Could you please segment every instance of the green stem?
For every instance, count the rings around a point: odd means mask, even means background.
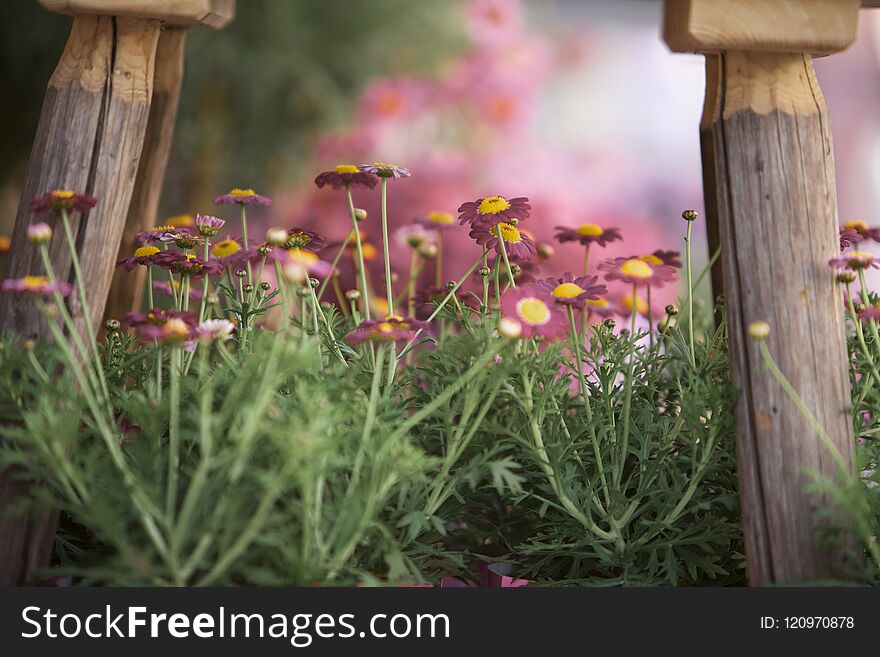
[[[693,295],[692,274],[691,251],[691,238],[693,222],[689,220],[687,223],[687,231],[685,239],[686,247],[686,266],[688,297],[688,318],[689,342],[691,366],[696,368],[693,310]]]
[[[245,204],[240,204],[241,214],[242,238],[243,250],[248,251],[248,233],[246,209]],[[254,284],[252,272],[252,266],[249,258],[247,264],[248,279],[249,283]],[[241,301],[244,301],[243,296]]]
[[[169,453],[166,498],[166,515],[169,521],[173,520],[176,509],[177,485],[179,466],[180,438],[180,347],[174,346],[171,351],[170,374],[170,408],[169,431]]]
[[[513,273],[511,269],[504,239],[499,224],[496,228],[498,240],[498,244],[500,245],[504,263],[506,269],[510,287],[516,288]]]
[[[152,268],[150,265],[147,265],[147,291],[148,309],[152,309],[154,306],[153,285]]]
[[[387,177],[382,177],[381,182],[381,224],[383,244],[385,274],[386,292],[388,307],[388,315],[394,316],[394,307],[389,250],[388,230],[387,221]]]
[[[619,489],[627,456],[630,427],[630,415],[633,381],[632,383],[636,346],[635,336],[637,309],[633,304],[629,339],[631,347],[628,356],[624,385],[625,391],[624,404],[622,412],[622,428],[618,459],[619,463],[615,475],[615,486]],[[636,299],[637,289],[633,284],[633,299]]]
[[[351,193],[350,185],[347,182],[345,186],[346,195],[353,226],[352,231],[354,232],[357,255],[357,266],[361,284],[362,303],[364,311],[364,315],[367,320],[371,320],[370,302],[363,256],[361,241]]]
[[[203,293],[200,306],[199,317],[199,324],[205,320],[206,308],[209,286],[209,276],[205,275],[203,278],[203,287],[202,291]],[[204,242],[203,258],[206,264],[208,261],[209,255],[210,241],[206,236]]]

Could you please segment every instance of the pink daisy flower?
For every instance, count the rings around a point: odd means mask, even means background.
[[[0,287],[3,292],[24,293],[47,297],[51,297],[57,292],[66,297],[71,293],[72,287],[69,283],[61,281],[57,281],[53,283],[45,276],[30,275],[19,279],[5,279]]]
[[[549,278],[536,282],[535,288],[549,295],[556,304],[569,305],[580,309],[585,307],[587,300],[596,300],[607,292],[606,285],[598,283],[598,276],[591,276],[575,277],[570,272],[566,272],[561,278]]]
[[[268,197],[257,194],[252,188],[234,188],[227,193],[215,196],[213,200],[214,204],[258,205],[268,207],[272,205],[272,200]]]
[[[510,223],[502,222],[495,224],[473,224],[469,236],[475,240],[477,244],[495,250],[497,254],[502,254],[500,242],[498,238],[499,232],[504,241],[504,245],[508,255],[516,258],[529,259],[537,251],[534,242],[526,233]]]
[[[663,264],[658,265],[639,257],[619,257],[602,262],[599,266],[599,270],[605,272],[605,278],[609,281],[618,280],[637,287],[644,287],[648,286],[659,287],[676,280],[676,271],[674,267]]]
[[[30,207],[31,212],[35,215],[40,216],[52,210],[72,210],[80,212],[85,212],[94,207],[97,203],[97,199],[90,195],[82,194],[69,190],[53,190],[32,200]]]
[[[529,285],[510,289],[503,295],[501,302],[501,311],[502,317],[517,321],[522,327],[521,337],[533,337],[539,335],[546,338],[552,338],[558,336],[566,327],[566,312],[554,300],[550,295],[534,286]]]
[[[519,197],[508,199],[502,196],[492,196],[464,203],[458,208],[460,225],[469,224],[473,227],[482,223],[492,225],[502,222],[507,222],[512,219],[524,220],[529,217],[531,206],[527,197]]]

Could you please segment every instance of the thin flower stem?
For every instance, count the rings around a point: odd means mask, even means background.
[[[206,308],[209,286],[209,276],[206,274],[203,278],[202,298],[201,300],[198,320],[199,324],[205,320]],[[204,242],[203,258],[206,264],[208,262],[210,245],[210,241],[208,237],[205,237]]]
[[[342,243],[333,260],[331,263],[331,275],[326,278],[325,279],[319,288],[317,294],[318,298],[321,299],[328,284],[332,278],[336,278],[333,275],[337,268],[338,263],[345,251],[356,229],[357,228],[351,228]]]
[[[514,277],[510,265],[505,243],[501,229],[496,226],[498,240],[498,244],[500,245],[503,258],[510,286],[516,288]]]
[[[242,242],[245,252],[247,252],[249,244],[248,239],[248,234],[247,217],[245,204],[240,203],[241,215],[242,237]],[[248,281],[253,284],[252,266],[249,257],[246,264],[248,275]],[[243,296],[241,301],[244,301]]]
[[[171,524],[176,512],[177,484],[180,461],[179,457],[180,449],[180,361],[181,350],[176,345],[171,351],[170,374],[170,407],[169,430],[169,453],[166,498],[166,516]]]
[[[367,277],[364,262],[361,241],[351,193],[350,184],[346,183],[345,187],[346,191],[346,195],[352,222],[357,254],[357,267],[361,282],[362,304],[364,311],[364,315],[367,320],[371,320],[370,300],[367,282]]]
[[[483,287],[482,309],[484,313],[488,310],[489,282],[488,275],[486,276],[481,276]],[[483,268],[488,272],[488,250],[486,246],[483,246],[483,252],[482,256],[483,264]]]
[[[421,268],[418,267],[418,262],[419,256],[417,250],[413,249],[410,260],[410,268],[407,286],[407,315],[411,317],[414,315],[414,300],[416,288],[416,279],[421,271]],[[439,282],[436,286],[439,287]]]
[[[585,410],[588,430],[590,434],[597,466],[602,486],[606,507],[610,505],[610,499],[603,461],[597,435],[585,377],[583,373],[583,362],[581,354],[581,340],[577,330],[574,313],[572,306],[566,305],[572,344],[575,354],[575,362],[580,391]]]
[[[622,415],[622,428],[618,459],[619,463],[615,473],[615,486],[619,489],[627,457],[630,427],[630,415],[633,381],[633,373],[636,350],[636,342],[635,337],[637,308],[633,307],[629,337],[631,348],[628,355],[624,385],[625,393]],[[633,284],[633,297],[635,300],[637,287]]]
[[[649,334],[649,351],[653,353],[654,347],[654,329],[652,313],[651,287],[649,284],[646,288],[647,318]],[[634,298],[634,303],[637,308],[638,300]]]
[[[480,264],[483,257],[482,254],[472,265],[462,277],[449,292],[427,319],[426,322],[431,322],[441,311],[450,300],[454,297],[457,290],[469,277]],[[398,355],[398,361],[410,350],[424,329],[419,328]]]
[[[147,291],[148,309],[154,308],[153,283],[152,270],[152,266],[147,265]]]
[[[317,321],[318,315],[325,326],[329,339],[333,346],[334,353],[339,360],[348,368],[348,364],[343,355],[327,318],[320,305],[315,289],[310,285],[312,301],[315,312],[315,320],[314,328],[317,335],[319,331]]]
[[[383,243],[385,275],[386,293],[388,308],[388,315],[394,316],[394,304],[391,275],[391,265],[390,261],[387,218],[387,177],[382,177],[381,182],[381,224]]]
[[[876,383],[880,384],[880,373],[878,373],[875,361],[866,343],[861,322],[854,308],[851,291],[851,286],[849,283],[846,284],[848,308],[853,321],[857,339],[862,350],[863,354],[869,365],[869,373]]]
[[[287,286],[285,284],[282,270],[279,262],[275,261],[274,265],[277,282],[277,286],[280,292],[282,307],[283,318],[282,323],[282,330],[287,328],[290,318],[289,298]]]
[[[64,232],[71,258],[71,262],[74,272],[77,289],[82,309],[85,328],[90,344],[96,370],[104,397],[109,401],[110,397],[97,344],[97,340],[87,296],[81,268],[66,209],[61,207],[61,215]]]
[[[691,251],[691,240],[693,221],[688,220],[685,240],[686,246],[686,268],[688,295],[688,303],[687,301],[688,312],[689,345],[691,366],[696,368],[693,310],[693,293],[692,274]]]
[[[586,337],[588,330],[590,313],[586,304],[581,313],[582,315],[582,334]],[[585,277],[589,275],[590,254],[590,244],[589,242],[585,245],[584,254],[583,274]]]

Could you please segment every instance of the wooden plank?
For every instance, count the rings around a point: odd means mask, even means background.
[[[75,15],[85,15],[89,14],[122,16],[155,19],[176,24],[191,25],[201,25],[214,28],[221,28],[235,17],[235,0],[38,0],[43,7],[50,11]]]
[[[750,584],[792,582],[841,575],[838,560],[818,547],[816,509],[834,507],[830,497],[807,491],[812,481],[810,470],[833,477],[836,466],[815,433],[774,380],[763,369],[757,347],[746,333],[751,321],[766,320],[773,328],[767,344],[785,375],[834,440],[842,455],[852,463],[853,431],[849,415],[849,388],[844,321],[839,311],[840,295],[827,261],[838,253],[837,210],[830,123],[809,55],[730,52],[721,54],[718,106],[712,117],[717,212],[723,256],[733,382],[743,390],[737,406],[737,455]]]
[[[134,237],[136,233],[148,229],[157,223],[157,213],[165,172],[171,149],[184,69],[186,28],[169,26],[163,29],[157,47],[153,91],[145,139],[136,180],[117,259],[130,255],[137,246]],[[130,272],[117,268],[109,292],[104,317],[120,319],[126,312],[140,307],[142,298],[146,271],[140,267]]]
[[[666,0],[663,31],[665,40],[674,52],[758,51],[763,52],[807,52],[817,54],[827,54],[844,50],[855,41],[861,0]]]
[[[155,51],[160,28],[160,21],[106,16],[83,16],[75,18],[66,47],[48,86],[28,168],[12,239],[9,275],[14,278],[42,271],[36,249],[26,241],[30,199],[52,189],[65,188],[98,196],[99,204],[82,220],[76,215],[72,222],[92,310],[92,321],[99,322],[110,282],[134,182],[149,111]],[[0,585],[28,582],[35,568],[46,560],[54,533],[54,512],[26,516],[0,516]],[[0,296],[0,332],[13,331],[24,337],[47,338],[47,329],[35,306],[8,294]],[[61,230],[56,230],[49,251],[59,279],[71,279],[70,261]],[[27,493],[13,481],[14,473],[0,473],[0,509],[12,508],[17,497]],[[73,301],[70,308],[81,331],[85,328],[81,306]]]
[[[717,208],[718,207],[716,183],[716,156],[712,128],[717,118],[720,95],[720,58],[715,55],[705,55],[706,90],[702,117],[700,127],[700,137],[705,220],[709,258],[713,256],[720,247],[720,237]],[[722,262],[720,256],[710,271],[713,302],[723,294],[724,287]],[[716,324],[720,324],[721,316],[715,316]]]

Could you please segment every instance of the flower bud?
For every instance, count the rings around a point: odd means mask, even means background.
[[[694,210],[684,210],[682,213],[682,218],[689,222],[695,221],[698,217],[698,213]]]
[[[603,323],[606,328],[610,329],[614,329],[616,325],[616,324],[615,320],[611,318],[606,318]]]
[[[52,229],[47,223],[43,222],[38,223],[27,226],[27,238],[29,242],[37,244],[46,244],[52,239]]]
[[[260,283],[260,286],[261,290],[266,291],[270,290],[271,286],[269,282],[265,281],[264,281]]]
[[[237,277],[242,278],[247,275],[247,274],[246,270],[242,269],[238,269],[235,273]]]
[[[515,277],[521,274],[522,272],[522,268],[518,265],[514,263],[513,262],[510,266],[510,268],[511,274]]]
[[[215,293],[210,293],[207,298],[207,303],[211,305],[218,305],[220,302],[219,296]]]
[[[677,306],[673,304],[670,304],[665,307],[665,311],[667,315],[672,316],[676,316],[679,312],[679,310]]]
[[[511,217],[504,222],[512,226],[517,226],[519,222],[519,219],[515,217]]]
[[[266,235],[266,241],[276,247],[285,247],[289,234],[286,229],[278,227],[272,227],[267,230]]]
[[[357,290],[350,290],[345,293],[346,299],[350,301],[356,301],[360,299],[360,292]]]
[[[417,250],[417,251],[420,256],[426,259],[431,259],[436,257],[438,250],[436,244],[426,243],[422,243]]]
[[[320,285],[319,280],[314,278],[310,278],[309,281],[310,286],[314,289],[315,289]]]
[[[121,326],[120,322],[115,319],[108,319],[105,323],[105,330],[109,333],[114,333],[119,331]]]
[[[455,289],[457,284],[456,281],[448,281],[446,285],[446,288],[451,291],[451,290]]]
[[[244,292],[247,294],[252,294],[254,290],[254,286],[251,284],[246,284],[243,288]]]
[[[844,284],[848,284],[852,283],[856,280],[856,276],[855,272],[849,271],[840,271],[837,276],[837,281]]]
[[[367,210],[359,208],[354,208],[354,217],[356,221],[361,222],[366,220],[368,216]]]
[[[498,323],[497,329],[500,336],[510,340],[518,339],[522,333],[522,326],[520,322],[514,318],[502,317]]]
[[[36,347],[36,341],[33,339],[26,339],[23,344],[24,348],[28,351],[33,351]]]
[[[311,294],[310,290],[306,287],[302,287],[297,290],[297,292],[299,296],[304,298],[310,296]]]
[[[544,243],[542,242],[537,244],[537,255],[542,259],[547,259],[553,256],[555,252],[553,248],[550,244]]]
[[[261,245],[258,249],[258,251],[259,255],[264,256],[268,255],[272,248],[266,245]]]
[[[748,331],[749,336],[753,338],[762,340],[769,336],[771,330],[769,324],[764,321],[756,321],[749,324]]]
[[[483,266],[478,269],[478,273],[481,277],[485,278],[489,276],[491,272],[489,268],[485,266]]]
[[[867,309],[865,305],[863,303],[859,302],[855,302],[853,306],[854,311],[858,314],[863,312]]]

